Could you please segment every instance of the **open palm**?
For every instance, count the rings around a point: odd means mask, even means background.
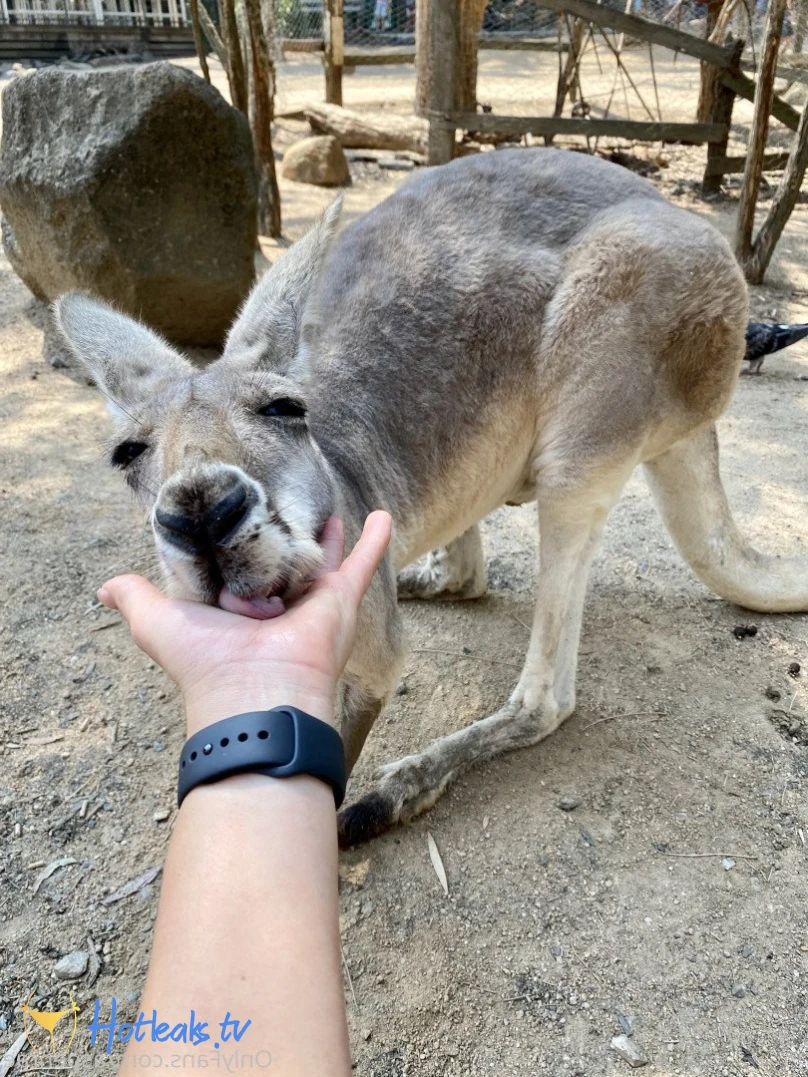
[[[353,648],[358,608],[389,543],[392,521],[386,512],[374,512],[368,517],[361,537],[347,558],[342,562],[343,531],[336,517],[328,521],[322,539],[326,557],[324,572],[306,593],[285,610],[279,602],[258,606],[223,593],[220,608],[169,598],[143,577],[128,575],[109,580],[99,591],[99,599],[108,607],[118,609],[130,625],[133,641],[165,670],[183,692],[188,713],[189,732],[241,710],[255,710],[283,704],[296,705],[326,720],[333,721],[335,687]]]

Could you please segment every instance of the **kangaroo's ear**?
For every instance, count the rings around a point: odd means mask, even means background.
[[[304,382],[308,374],[308,355],[319,321],[318,287],[322,271],[337,225],[342,206],[341,195],[325,211],[315,226],[269,269],[252,291],[229,333],[221,361],[243,370],[266,370]]]
[[[70,351],[87,369],[102,393],[106,396],[113,415],[127,415],[153,393],[161,383],[184,377],[193,371],[192,365],[157,334],[140,323],[124,315],[102,302],[80,293],[68,293],[57,300],[53,306],[54,322]]]

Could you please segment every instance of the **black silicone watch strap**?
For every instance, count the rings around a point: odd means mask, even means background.
[[[178,796],[179,806],[193,788],[240,773],[248,772],[283,777],[303,774],[316,777],[332,787],[337,808],[343,802],[347,779],[343,745],[339,733],[328,724],[294,707],[278,707],[271,710],[244,713],[214,723],[190,737],[182,749],[179,767]]]

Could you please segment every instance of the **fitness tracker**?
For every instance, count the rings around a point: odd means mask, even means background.
[[[343,744],[339,733],[328,724],[294,707],[281,706],[269,710],[239,714],[210,725],[189,738],[182,749],[179,767],[178,806],[197,785],[211,783],[239,773],[258,773],[274,777],[286,777],[303,774],[313,776],[331,785],[338,809],[344,798],[347,779]]]

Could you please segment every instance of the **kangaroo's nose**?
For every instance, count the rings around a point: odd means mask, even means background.
[[[155,510],[154,519],[166,539],[187,552],[202,553],[210,551],[212,547],[224,545],[238,530],[252,506],[252,497],[243,483],[239,482],[225,493],[211,508],[198,515],[194,514],[168,511],[159,507]]]

